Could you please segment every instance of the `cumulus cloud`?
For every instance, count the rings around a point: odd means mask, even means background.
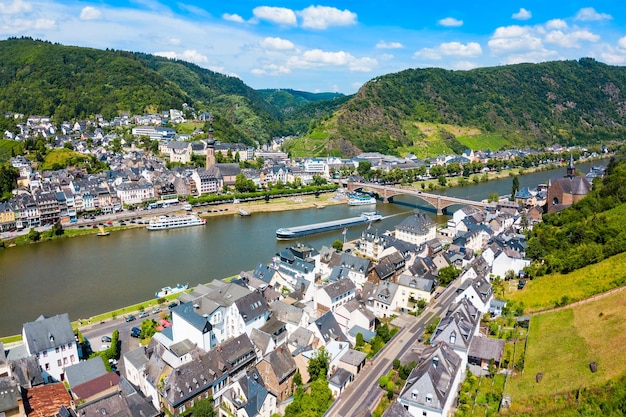
[[[556,31],[552,31],[547,34],[545,38],[546,42],[552,43],[564,48],[580,48],[580,41],[597,42],[600,38],[599,36],[590,32],[586,30],[582,30],[576,31],[569,33],[564,33],[558,30]]]
[[[548,21],[545,25],[546,28],[551,30],[556,29],[565,29],[569,26],[567,24],[564,20],[560,19],[553,19]]]
[[[85,6],[81,11],[80,18],[82,20],[97,20],[101,18],[102,16],[102,12],[98,9],[94,7],[89,6]]]
[[[520,8],[518,12],[513,14],[511,18],[518,20],[527,20],[531,18],[532,17],[532,13],[526,9],[524,8]]]
[[[452,68],[456,70],[470,70],[478,67],[475,63],[468,61],[458,61],[454,63],[453,62]]]
[[[459,20],[455,18],[451,17],[447,17],[442,19],[441,18],[438,22],[441,26],[450,27],[459,27],[463,25],[463,20]]]
[[[310,6],[297,13],[302,19],[302,28],[319,29],[325,29],[331,26],[350,26],[356,24],[357,15],[347,9],[343,11],[333,7],[323,6]]]
[[[501,54],[525,51],[538,51],[543,49],[543,45],[542,40],[533,33],[529,27],[523,27],[515,25],[497,28],[494,34],[488,42],[488,45],[492,52],[496,54]]]
[[[580,9],[575,17],[576,20],[585,21],[589,21],[608,20],[612,19],[612,15],[605,13],[600,13],[596,11],[593,7],[589,7]]]
[[[7,15],[12,15],[25,12],[29,12],[32,10],[32,6],[30,4],[26,3],[22,0],[15,0],[10,3],[6,4],[2,2],[0,5],[0,14]]]
[[[257,18],[263,20],[269,21],[274,23],[282,25],[295,26],[297,22],[296,15],[293,10],[286,8],[280,7],[260,6],[253,9],[253,15]]]
[[[225,20],[234,22],[238,23],[242,23],[245,21],[244,20],[240,15],[236,14],[223,13],[222,18]]]
[[[208,58],[195,50],[186,50],[181,53],[178,53],[174,51],[167,51],[155,52],[154,55],[160,56],[172,59],[178,59],[199,64],[208,63]]]
[[[263,48],[277,50],[289,50],[294,49],[294,44],[290,41],[276,37],[267,37],[261,41],[260,44]]]
[[[470,57],[474,57],[478,56],[482,54],[482,49],[479,43],[474,42],[470,42],[466,44],[463,44],[459,42],[450,42],[448,43],[442,43],[439,47],[439,49],[443,55],[450,56]]]
[[[344,51],[331,52],[318,49],[306,50],[301,56],[290,57],[287,64],[290,68],[309,69],[313,68],[330,67],[347,67],[350,71],[361,72],[370,72],[377,64],[377,60],[367,57],[357,58],[350,54]]]
[[[283,75],[291,73],[291,69],[285,66],[273,64],[269,64],[261,68],[255,68],[250,71],[254,75],[263,76],[267,75],[272,76],[276,76]]]
[[[444,56],[471,57],[476,57],[482,55],[482,49],[479,43],[471,42],[465,44],[458,42],[441,43],[437,48],[424,48],[414,54],[414,57],[417,57],[431,59],[440,59]]]
[[[618,46],[626,50],[626,35],[618,40]]]
[[[379,49],[399,49],[405,47],[399,42],[388,42],[381,40],[376,44],[376,48]]]

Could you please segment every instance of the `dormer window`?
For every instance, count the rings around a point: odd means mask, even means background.
[[[425,398],[426,398],[426,401],[427,403],[431,403],[433,398],[431,394],[427,394]]]

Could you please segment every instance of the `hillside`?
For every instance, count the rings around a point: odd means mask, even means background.
[[[551,144],[555,142],[568,145],[596,143],[613,139],[621,140],[626,132],[626,68],[606,65],[589,58],[576,61],[564,61],[535,64],[522,64],[462,71],[452,71],[434,68],[408,70],[375,78],[367,83],[329,119],[322,124],[312,136],[326,135],[330,143],[341,139],[348,140],[361,151],[377,151],[393,153],[413,152],[421,156],[432,155],[432,150],[452,152],[458,147],[483,148],[487,146],[493,148]]]
[[[284,133],[280,119],[280,112],[267,102],[253,89],[245,85],[240,79],[219,74],[183,61],[171,60],[146,54],[59,45],[27,38],[0,41],[0,110],[20,113],[50,115],[57,121],[85,118],[98,113],[109,119],[123,111],[137,114],[179,108],[186,102],[200,111],[208,111],[220,116],[219,122],[232,137],[220,137],[216,129],[218,139],[229,141],[269,140],[272,136]]]

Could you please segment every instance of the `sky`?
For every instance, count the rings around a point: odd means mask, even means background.
[[[214,71],[239,78],[251,88],[285,88],[313,92],[336,92],[353,95],[366,82],[378,76],[413,68],[437,67],[452,70],[462,70],[527,62],[532,63],[589,57],[611,65],[626,65],[626,0],[557,1],[518,0],[427,0],[319,0],[315,2],[296,0],[185,0],[181,1],[127,0],[80,1],[76,0],[0,0],[0,39],[25,36],[68,45],[142,52],[189,61]]]

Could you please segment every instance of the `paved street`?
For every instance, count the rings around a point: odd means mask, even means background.
[[[364,408],[373,411],[383,391],[378,385],[378,379],[392,368],[392,363],[395,358],[401,358],[406,354],[410,352],[427,325],[435,317],[444,315],[452,301],[458,284],[455,282],[443,292],[441,296],[428,307],[423,314],[418,317],[406,315],[410,323],[398,333],[392,340],[388,342],[384,349],[372,363],[368,363],[364,369],[347,388],[327,413],[327,417],[351,417]]]

